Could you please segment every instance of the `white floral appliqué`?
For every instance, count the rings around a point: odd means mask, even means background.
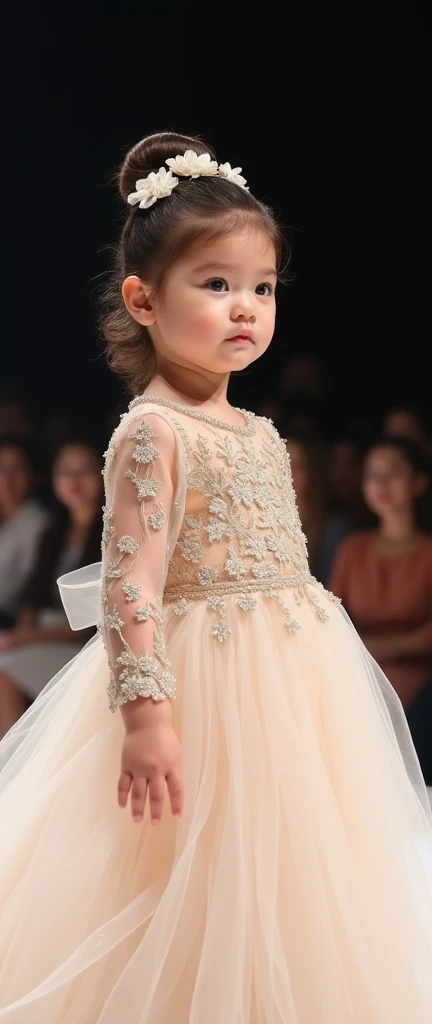
[[[146,209],[150,207],[159,199],[169,196],[178,184],[178,178],[174,177],[171,170],[167,171],[165,167],[161,167],[158,172],[151,172],[145,179],[139,179],[136,183],[136,191],[128,195],[127,200],[130,205],[134,205],[139,204],[139,208]]]
[[[218,165],[216,161],[212,160],[209,153],[205,153],[198,156],[193,150],[187,150],[183,156],[179,156],[167,159],[166,162],[174,174],[181,176],[188,176],[195,178],[202,176],[215,176],[218,172]]]

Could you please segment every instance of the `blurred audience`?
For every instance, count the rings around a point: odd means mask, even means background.
[[[38,542],[49,521],[49,513],[35,495],[41,480],[35,449],[29,440],[24,437],[11,436],[0,438],[0,628],[12,626],[18,611],[23,592],[34,566]]]
[[[391,407],[384,418],[383,429],[384,436],[401,436],[409,438],[421,446],[429,462],[429,475],[432,476],[432,419],[429,404],[405,402]],[[432,489],[430,486],[420,509],[420,523],[427,531],[432,533]]]
[[[430,776],[432,721],[431,687],[432,683],[432,539],[419,527],[419,508],[428,487],[427,463],[420,447],[411,439],[394,437],[381,438],[369,449],[364,463],[363,486],[366,503],[377,518],[378,523],[376,529],[357,532],[344,541],[338,552],[330,582],[331,590],[341,598],[367,648],[387,675],[406,709],[414,740],[425,775]],[[418,713],[417,701],[421,701],[422,715]]]
[[[347,516],[340,512],[331,512],[330,507],[330,498],[328,480],[327,454],[325,446],[316,437],[306,434],[292,432],[284,439],[290,459],[293,483],[303,530],[307,539],[310,564],[313,575],[324,585],[328,584],[336,551],[342,539],[350,532],[351,524]]]
[[[53,465],[53,488],[56,501],[52,522],[40,540],[33,572],[22,599],[22,605],[15,628],[3,632],[0,636],[0,735],[6,732],[45,685],[67,662],[77,654],[93,631],[89,630],[73,633],[69,626],[62,606],[56,581],[62,574],[100,559],[102,524],[102,494],[101,456],[93,444],[82,440],[71,440],[59,449]]]

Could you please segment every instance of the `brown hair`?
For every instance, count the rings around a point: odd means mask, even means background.
[[[136,275],[150,282],[155,290],[160,287],[169,268],[199,238],[208,241],[247,226],[264,232],[275,247],[279,268],[284,248],[284,236],[269,208],[252,196],[249,191],[217,176],[181,179],[171,196],[142,211],[138,206],[131,207],[119,239],[111,278],[102,300],[101,328],[106,342],[107,361],[111,368],[125,379],[134,395],[142,392],[156,371],[156,354],[148,330],[133,319],[123,303],[121,289],[125,276]],[[215,160],[214,151],[200,139],[169,133],[161,133],[144,138],[131,149],[126,156],[119,174],[119,190],[124,201],[134,190],[138,180],[159,169],[168,158],[183,155],[190,148],[198,154],[208,153]]]

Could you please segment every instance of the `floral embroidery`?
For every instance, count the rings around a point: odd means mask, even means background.
[[[204,528],[208,536],[209,542],[212,543],[222,540],[226,536],[229,540],[230,533],[226,524],[212,517]]]
[[[213,498],[209,503],[209,511],[224,520],[227,518],[228,512],[228,505],[223,499],[219,498]]]
[[[144,419],[134,433],[130,435],[130,438],[142,442],[152,442],[153,438],[153,433],[152,428],[148,421]],[[157,449],[154,450],[158,455]],[[133,458],[136,456],[132,456]]]
[[[110,593],[117,580],[124,578],[121,588],[126,603],[136,602],[142,597],[143,587],[128,578],[137,563],[140,551],[150,531],[159,532],[168,522],[163,503],[154,500],[162,485],[153,472],[159,453],[151,426],[144,419],[136,431],[128,435],[129,439],[137,442],[131,457],[137,468],[126,470],[125,476],[135,486],[138,505],[138,519],[141,535],[136,538],[126,534],[121,536],[116,544],[117,555],[113,556],[112,543],[115,539],[115,529],[112,522],[113,512],[107,508],[104,513],[105,544],[111,548],[109,557],[105,560],[102,589],[103,618],[102,634],[109,649],[109,633],[114,630],[120,638],[122,650],[110,667],[110,680],[108,691],[110,709],[114,711],[125,702],[141,697],[148,697],[158,701],[175,697],[175,678],[170,671],[165,643],[162,612],[150,602],[136,609],[134,619],[137,624],[152,622],[154,629],[152,637],[153,651],[144,649],[139,656],[135,654],[122,631],[125,624],[116,606],[110,607]],[[146,517],[146,502],[152,502],[152,512]]]
[[[220,620],[213,625],[211,630],[212,636],[216,638],[219,642],[223,642],[228,639],[231,634],[231,630],[227,624],[224,621]]]
[[[255,610],[257,603],[256,599],[249,595],[242,595],[238,598],[237,603],[242,611],[246,611]]]
[[[160,570],[168,570],[162,601],[176,618],[186,616],[195,601],[205,601],[210,618],[210,634],[217,643],[226,643],[232,635],[232,624],[228,626],[228,599],[231,595],[242,614],[256,611],[258,594],[275,603],[287,633],[294,635],[300,628],[290,606],[309,602],[320,622],[328,621],[328,600],[336,600],[311,576],[307,559],[307,548],[294,497],[289,459],[285,445],[269,421],[249,417],[247,427],[224,433],[223,424],[193,412],[198,425],[194,431],[188,431],[188,419],[179,406],[166,400],[160,403],[174,408],[171,418],[183,445],[187,491],[186,510],[169,564]],[[158,498],[162,485],[155,470],[160,457],[152,427],[146,418],[129,436],[134,442],[131,465],[124,473],[135,489],[142,534],[135,537],[124,535],[115,543],[114,517],[108,497],[104,517],[106,555],[104,559],[104,633],[114,630],[122,641],[122,649],[113,668],[109,699],[113,710],[123,702],[143,695],[158,700],[175,695],[175,681],[170,672],[164,636],[164,616],[160,605],[145,603],[134,611],[135,623],[153,623],[152,648],[135,655],[122,635],[123,621],[117,608],[109,607],[109,591],[120,577],[125,602],[138,602],[144,590],[129,579],[144,544],[167,526],[167,510]]]
[[[240,558],[230,546],[229,551],[230,556],[225,563],[225,570],[228,572],[229,576],[239,580],[247,573],[247,567]]]
[[[144,444],[138,445],[133,452],[132,458],[139,464],[147,465],[155,462],[156,459],[159,453],[156,447],[149,441]]]
[[[256,580],[268,580],[278,576],[278,571],[277,566],[273,563],[265,563],[258,565],[253,565],[251,569],[252,574]]]
[[[133,584],[126,580],[122,587],[122,590],[125,596],[127,602],[134,602],[140,598],[142,594],[142,589],[141,585],[137,584]]]
[[[158,480],[150,478],[144,479],[137,476],[137,474],[129,470],[126,474],[127,477],[133,481],[136,487],[138,500],[142,500],[149,497],[154,497],[158,492],[160,490],[161,484]]]
[[[244,556],[250,556],[256,559],[262,559],[266,557],[268,548],[266,541],[262,537],[255,535],[250,535],[241,541],[241,551]]]
[[[156,511],[149,517],[148,521],[151,526],[154,530],[159,530],[163,528],[167,521],[164,507],[159,501],[156,506]]]
[[[218,613],[219,615],[223,615],[226,611],[226,604],[223,598],[217,595],[212,594],[207,599],[207,605],[209,609]]]
[[[148,607],[141,607],[136,610],[135,616],[136,614],[136,619],[140,622],[147,622],[150,617],[150,612]]]
[[[106,624],[107,628],[115,630],[120,631],[124,624],[116,608],[106,616]]]
[[[113,518],[114,514],[112,510],[106,507],[103,507],[103,522],[102,545],[106,548],[110,542],[115,535],[115,528],[111,521]]]
[[[207,586],[217,581],[218,573],[217,568],[210,566],[202,566],[197,574],[197,578],[199,582],[202,586]]]
[[[180,550],[185,561],[192,562],[196,564],[199,564],[203,553],[202,544],[199,537],[193,536],[190,532],[186,533],[184,539],[179,544]]]
[[[170,564],[164,600],[179,608],[206,597],[208,610],[220,616],[211,626],[212,635],[222,642],[230,635],[219,602],[223,595],[236,594],[241,611],[254,611],[257,601],[249,592],[250,587],[275,600],[281,590],[290,589],[296,602],[309,601],[321,622],[329,618],[325,606],[329,596],[312,577],[308,566],[306,541],[302,531],[293,491],[289,458],[284,444],[269,421],[261,418],[254,437],[247,430],[235,441],[210,425],[204,434],[200,424],[198,435],[192,437],[185,427],[184,418],[177,417],[174,422],[183,440],[188,459],[187,482],[189,491],[198,492],[201,498],[199,514],[186,514]],[[297,632],[299,626],[286,604],[279,597],[276,603],[282,612],[284,626],[289,633]],[[326,598],[323,604],[320,600],[320,592]]]
[[[128,536],[123,536],[117,543],[117,547],[120,552],[124,553],[131,554],[135,553],[138,549],[139,545],[132,537]]]

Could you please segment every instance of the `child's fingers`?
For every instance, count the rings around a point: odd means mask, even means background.
[[[131,809],[133,820],[137,822],[141,821],[143,817],[148,786],[148,781],[144,776],[133,778],[131,797]]]
[[[151,779],[149,783],[149,793],[151,817],[152,824],[157,824],[161,821],[165,790],[165,779],[163,775],[158,775]]]
[[[132,782],[132,776],[127,772],[123,771],[120,776],[118,784],[118,802],[121,807],[126,807],[131,786]]]
[[[182,774],[180,770],[170,772],[167,776],[166,779],[171,806],[172,814],[179,817],[183,808],[184,790]]]

